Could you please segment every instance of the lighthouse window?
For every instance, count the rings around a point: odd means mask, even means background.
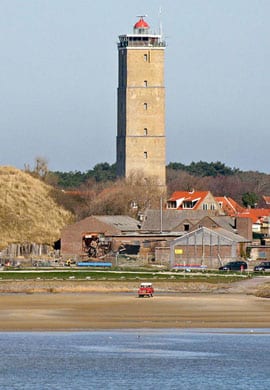
[[[144,79],[144,86],[147,87],[147,83],[148,84],[146,79],[145,81]]]
[[[148,104],[146,103],[144,103],[144,110],[147,110],[148,108]]]
[[[146,128],[144,128],[144,135],[147,136],[148,134],[148,129]]]
[[[144,154],[144,159],[147,159],[148,157],[147,151],[145,151]]]
[[[148,59],[148,55],[146,54],[144,54],[144,60],[146,63]]]

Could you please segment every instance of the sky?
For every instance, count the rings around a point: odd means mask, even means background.
[[[131,2],[119,0],[0,0],[0,165],[10,165],[22,169],[27,165],[33,166],[36,157],[44,157],[51,171],[87,171],[102,162],[114,163],[116,159],[117,61],[117,41],[120,34],[131,33],[138,15],[146,15],[152,31],[158,32],[160,21],[167,44],[165,65],[167,162],[178,162],[189,164],[193,161],[220,161],[233,168],[270,173],[269,155],[270,137],[270,0],[139,0]]]

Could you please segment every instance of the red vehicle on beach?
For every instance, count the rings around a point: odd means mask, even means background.
[[[143,283],[142,282],[138,290],[138,296],[139,298],[144,297],[153,297],[154,289],[152,285],[152,283],[146,282]]]

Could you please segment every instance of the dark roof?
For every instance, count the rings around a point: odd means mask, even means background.
[[[232,232],[235,232],[234,223],[234,218],[227,216],[210,216],[209,219],[210,217],[217,226],[218,224],[218,227],[225,229]]]
[[[123,232],[127,232],[128,231],[133,232],[138,230],[139,228],[139,221],[133,218],[128,216],[116,215],[104,215],[100,216],[94,216],[92,217],[106,224],[110,225]]]
[[[248,239],[238,234],[232,232],[226,229],[221,228],[217,228],[213,230],[213,231],[217,232],[222,235],[232,240],[233,241],[240,243],[241,242],[251,242]]]
[[[178,226],[182,223],[187,220],[194,224],[198,222],[206,216],[212,216],[216,214],[215,211],[211,211],[199,210],[196,211],[192,210],[170,210],[166,209],[161,211],[159,210],[147,210],[145,214],[144,220],[142,224],[141,231],[150,231],[154,232],[161,231],[167,231],[169,232],[174,230]]]

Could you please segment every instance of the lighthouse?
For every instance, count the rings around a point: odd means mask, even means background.
[[[118,82],[117,121],[117,176],[127,178],[134,174],[138,175],[146,183],[151,181],[162,187],[166,188],[166,148],[165,125],[165,97],[164,74],[164,63],[165,43],[161,34],[152,33],[149,25],[145,20],[145,16],[140,16],[133,28],[133,33],[119,36],[118,49]]]

